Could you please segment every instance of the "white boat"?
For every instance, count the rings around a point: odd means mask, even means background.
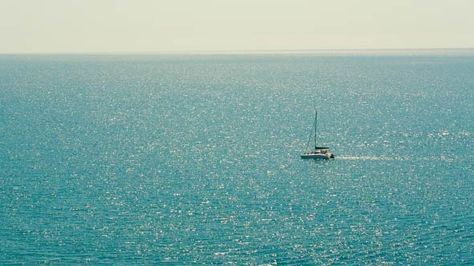
[[[313,131],[310,135],[310,137],[308,141],[307,149],[301,156],[302,159],[331,159],[335,158],[334,154],[330,151],[329,147],[325,147],[317,146],[316,142],[317,138],[317,110],[315,110],[314,131],[314,148],[310,147],[311,141],[313,135]]]

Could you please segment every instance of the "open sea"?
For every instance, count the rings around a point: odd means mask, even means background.
[[[316,264],[474,265],[474,54],[403,54],[160,55],[0,55],[0,264],[209,264]],[[315,106],[318,110],[318,144],[330,146],[337,159],[328,161],[300,160],[312,129]]]

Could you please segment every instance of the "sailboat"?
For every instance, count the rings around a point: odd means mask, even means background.
[[[329,147],[325,147],[317,146],[316,142],[317,138],[317,110],[315,110],[314,131],[314,148],[313,150],[310,146],[313,134],[311,131],[310,137],[308,141],[307,148],[306,150],[301,156],[302,159],[326,159],[326,160],[335,158],[334,154],[330,151]]]

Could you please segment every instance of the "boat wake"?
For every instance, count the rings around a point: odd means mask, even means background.
[[[374,161],[396,161],[409,160],[409,158],[394,157],[376,156],[337,156],[336,159],[341,160],[355,160]]]
[[[458,158],[448,157],[444,156],[436,157],[438,156],[428,157],[415,157],[417,158],[409,157],[401,157],[379,156],[336,156],[337,161],[338,160],[353,160],[374,161],[415,161],[413,160],[420,161],[444,161],[449,162],[457,160],[461,160]]]

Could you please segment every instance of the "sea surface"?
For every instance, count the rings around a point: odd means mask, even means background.
[[[164,264],[362,264],[429,265],[474,264],[474,54],[370,54],[194,55],[0,55],[0,264]],[[318,111],[318,145],[328,145],[336,155],[335,161],[300,160],[312,129],[315,107]]]

